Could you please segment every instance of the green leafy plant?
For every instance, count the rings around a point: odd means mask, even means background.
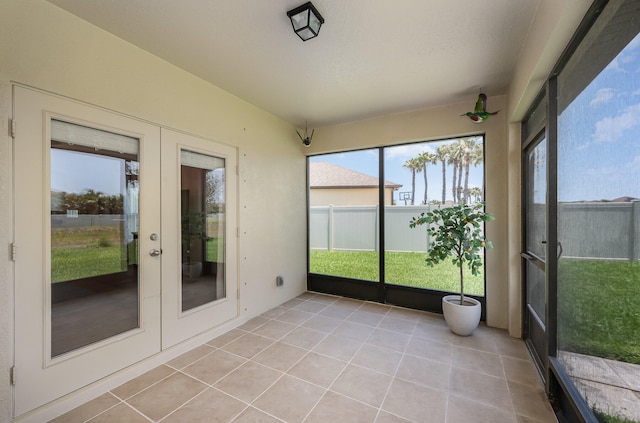
[[[450,258],[453,264],[459,268],[460,295],[460,304],[464,304],[464,282],[463,267],[466,263],[473,276],[478,275],[482,266],[483,258],[482,251],[486,248],[491,249],[493,244],[484,237],[483,223],[494,219],[492,215],[484,211],[484,203],[478,203],[473,205],[465,204],[460,204],[449,207],[441,207],[412,218],[409,225],[412,229],[427,224],[427,234],[432,238],[428,249],[426,261],[430,267]]]

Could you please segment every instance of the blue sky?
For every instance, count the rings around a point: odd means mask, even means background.
[[[53,191],[64,191],[70,193],[80,193],[88,188],[109,195],[117,195],[125,192],[124,186],[123,165],[124,161],[120,159],[90,154],[57,149],[51,149],[51,186]]]
[[[640,35],[637,35],[627,46],[562,113],[559,119],[558,189],[559,201],[609,200],[624,196],[640,198]]]

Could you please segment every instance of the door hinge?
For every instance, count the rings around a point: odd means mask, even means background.
[[[12,386],[16,385],[16,370],[15,366],[12,366],[10,369],[10,385]]]
[[[11,246],[11,260],[15,262],[17,257],[17,247],[15,243],[12,243]]]
[[[15,119],[11,119],[10,122],[10,129],[11,137],[14,138],[15,138],[16,134],[16,123]]]

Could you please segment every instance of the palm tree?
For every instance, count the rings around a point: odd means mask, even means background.
[[[482,190],[478,187],[470,187],[468,191],[469,196],[471,196],[475,197],[475,202],[477,203],[481,201],[482,195]]]
[[[415,158],[414,158],[407,160],[403,166],[404,167],[410,170],[412,175],[412,186],[411,205],[415,204],[414,200],[415,196],[415,180],[416,172],[420,169],[420,165],[419,161]]]
[[[468,188],[469,172],[470,166],[479,164],[478,160],[482,161],[482,149],[476,142],[475,138],[460,139],[460,145],[462,157],[462,164],[461,168],[464,167],[465,174],[464,187],[461,191],[463,195],[463,201],[466,205],[468,201]]]
[[[453,143],[448,145],[448,158],[449,164],[453,165],[453,174],[452,189],[453,203],[456,204],[459,202],[459,186],[460,184],[459,179],[461,179],[461,155],[460,143]],[[458,179],[458,173],[460,176]]]
[[[427,168],[427,164],[436,164],[436,155],[426,152],[422,152],[417,158],[420,163],[424,178],[425,185],[424,190],[424,195],[423,204],[428,204],[428,191]]]
[[[443,145],[436,148],[436,157],[435,161],[442,163],[442,203],[444,206],[446,198],[446,168],[447,162],[449,155],[449,150],[447,145]]]

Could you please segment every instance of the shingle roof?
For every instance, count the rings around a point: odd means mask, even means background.
[[[310,173],[310,188],[352,188],[356,187],[361,188],[374,188],[378,187],[378,178],[359,172],[336,165],[326,162],[310,162],[309,175]],[[385,181],[385,187],[390,188],[400,188],[403,184],[398,184],[393,182]]]

